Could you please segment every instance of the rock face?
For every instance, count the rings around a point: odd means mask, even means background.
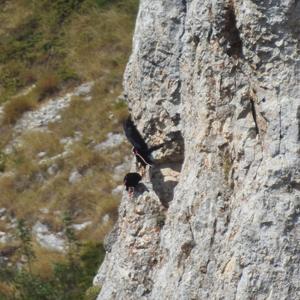
[[[150,172],[149,179],[139,189],[131,201],[124,193],[119,212],[119,216],[106,258],[94,282],[102,286],[98,299],[270,299],[300,299],[300,242],[300,81],[300,2],[292,0],[279,1],[169,0],[141,0],[132,53],[125,75],[125,92],[133,118],[149,143],[155,144],[167,139],[167,145],[156,154],[157,164]]]

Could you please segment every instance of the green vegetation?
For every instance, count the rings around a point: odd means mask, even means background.
[[[52,272],[41,274],[37,273],[34,263],[37,264],[37,257],[34,251],[30,229],[26,224],[24,220],[20,220],[17,227],[18,245],[18,251],[17,256],[22,259],[22,267],[18,268],[14,266],[0,269],[1,288],[0,291],[0,299],[29,300],[44,300],[93,299],[92,296],[96,296],[95,291],[99,291],[99,289],[91,288],[91,282],[97,269],[97,265],[103,260],[105,252],[101,244],[91,243],[80,244],[71,226],[72,220],[67,213],[64,217],[64,230],[68,241],[66,259],[59,262],[52,263]]]
[[[0,243],[0,250],[9,253],[9,262],[11,266],[0,271],[0,299],[94,299],[99,289],[90,287],[92,279],[104,256],[104,251],[101,244],[105,235],[112,227],[116,219],[119,198],[111,195],[111,190],[121,183],[112,176],[114,168],[123,162],[124,158],[129,152],[128,146],[124,144],[116,148],[102,152],[97,152],[93,146],[105,140],[109,132],[120,132],[120,125],[127,113],[126,105],[121,100],[117,100],[122,91],[122,79],[124,70],[131,48],[131,38],[139,0],[0,0],[0,16],[2,23],[0,30],[0,104],[5,105],[0,126],[0,174],[0,207],[5,207],[11,216],[20,220],[18,228],[18,240],[4,245]],[[81,83],[91,80],[95,82],[91,95],[91,100],[87,102],[80,96],[73,97],[69,107],[63,111],[59,122],[49,124],[46,131],[26,131],[18,137],[18,143],[13,145],[14,125],[24,112],[37,109],[46,102],[48,98],[65,94]],[[41,248],[27,230],[38,220],[46,224],[55,232],[64,230],[69,242],[69,251],[66,256]],[[74,235],[69,222],[80,223],[88,220],[92,221],[92,225]],[[83,177],[75,184],[71,184],[69,180],[70,175],[75,169]],[[69,145],[62,144],[62,139],[73,139],[73,143]],[[6,231],[6,223],[0,220],[0,230]],[[57,212],[69,211],[63,220]],[[12,145],[10,153],[4,154],[7,145]],[[48,208],[48,213],[42,214],[40,209]],[[109,216],[108,221],[103,222],[103,216]],[[21,260],[23,265],[21,269],[17,267]],[[81,138],[75,139],[79,131]]]
[[[113,1],[97,0],[14,0],[1,2],[0,15],[3,27],[0,31],[0,92],[3,101],[7,100],[9,96],[16,93],[19,89],[37,81],[42,78],[41,85],[46,84],[52,86],[49,91],[53,92],[52,87],[57,88],[70,81],[75,81],[98,78],[106,73],[123,67],[129,51],[131,43],[130,34],[132,29],[137,7],[137,0],[117,0]]]

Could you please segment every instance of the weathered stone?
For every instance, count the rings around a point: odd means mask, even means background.
[[[66,244],[64,240],[59,233],[55,234],[50,232],[48,227],[44,224],[43,224],[38,221],[33,227],[32,229],[33,233],[35,236],[38,243],[43,247],[47,249],[52,251],[63,252],[65,251]]]
[[[85,96],[90,93],[93,86],[94,86],[94,82],[87,82],[83,84],[76,88],[74,92],[74,96]]]
[[[124,135],[120,134],[109,133],[107,136],[107,139],[103,142],[95,146],[95,150],[100,151],[101,151],[116,147],[123,143],[125,140],[125,139]]]
[[[123,185],[120,185],[118,186],[112,190],[112,195],[116,196],[120,196],[118,195],[122,194],[123,190]]]
[[[7,209],[5,208],[0,208],[0,217],[4,216],[7,212]]]
[[[58,164],[54,163],[54,164],[48,167],[47,172],[50,176],[52,176],[56,174],[57,174],[58,170],[59,172],[59,168]]]
[[[109,221],[110,219],[110,218],[109,214],[105,214],[102,218],[101,221],[102,219],[102,224],[106,225]]]
[[[91,221],[88,221],[84,222],[80,224],[73,224],[72,227],[73,228],[78,231],[84,230],[85,229],[91,225],[92,223]]]
[[[299,3],[292,0],[266,2],[262,1],[154,0],[141,0],[136,27],[132,54],[125,73],[124,94],[137,127],[150,145],[166,141],[166,145],[158,151],[156,165],[151,169],[150,182],[142,182],[131,200],[125,193],[119,209],[118,232],[95,280],[102,288],[98,299],[187,299],[299,299],[300,255],[299,232],[300,226],[300,158],[300,116]]]
[[[113,176],[112,176],[115,181],[119,181],[123,180],[124,176],[129,172],[131,166],[131,162],[129,158],[130,157],[126,157],[125,156],[124,161],[121,165],[116,166],[114,169]]]
[[[37,154],[37,157],[40,159],[44,158],[47,154],[46,152],[41,152]]]
[[[70,184],[74,184],[78,182],[82,179],[82,175],[76,170],[74,170],[70,175],[68,180]]]
[[[0,244],[5,244],[11,241],[12,239],[12,235],[6,232],[0,231]]]

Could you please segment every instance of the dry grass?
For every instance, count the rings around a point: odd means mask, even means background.
[[[17,195],[15,189],[14,190],[15,182],[15,175],[11,174],[7,174],[0,177],[0,188],[1,192],[0,203],[1,207],[10,207],[14,200]]]
[[[14,78],[21,77],[21,83],[13,81],[7,85],[6,90],[15,91],[25,82],[31,82],[38,78],[37,87],[30,93],[30,97],[20,97],[10,100],[7,105],[10,110],[5,111],[5,126],[0,127],[0,150],[4,147],[11,138],[13,125],[25,110],[37,108],[39,100],[54,93],[60,88],[66,89],[66,82],[75,74],[81,81],[89,79],[96,80],[91,95],[93,100],[86,102],[80,97],[73,97],[70,106],[62,112],[60,122],[49,124],[47,132],[30,131],[21,137],[22,146],[6,157],[5,168],[6,175],[0,177],[0,207],[6,207],[8,211],[19,219],[24,217],[31,226],[38,220],[48,225],[53,232],[61,231],[63,227],[61,215],[64,211],[70,212],[74,223],[81,223],[91,219],[92,225],[78,233],[79,241],[92,240],[101,241],[116,221],[119,197],[113,197],[110,192],[121,182],[116,182],[112,175],[115,167],[124,161],[124,156],[129,154],[129,147],[125,144],[100,153],[94,150],[95,145],[105,140],[108,132],[121,132],[121,123],[127,113],[127,108],[124,103],[116,100],[122,91],[122,80],[124,68],[131,48],[131,35],[134,19],[133,15],[127,13],[123,7],[136,0],[119,0],[117,5],[109,3],[105,8],[100,8],[92,4],[92,10],[88,4],[78,13],[74,13],[68,22],[64,23],[61,28],[51,31],[45,11],[40,14],[42,21],[39,28],[43,37],[30,50],[24,61],[30,58],[30,68],[24,68],[19,60],[11,71],[20,70]],[[51,274],[51,262],[61,261],[61,255],[41,249],[34,241],[34,248],[37,258],[33,265],[34,274]],[[10,3],[11,9],[19,4],[25,11],[23,20],[19,12],[9,26],[16,32],[23,31],[23,26],[35,13],[21,5],[22,0],[17,0]],[[80,132],[83,137],[68,148],[68,155],[54,160],[48,159],[66,151],[60,141],[63,137],[76,137],[76,132]],[[69,176],[76,169],[82,174],[82,178],[74,184],[69,183]],[[49,42],[52,51],[41,52],[39,46],[44,44]],[[48,168],[55,164],[59,167],[57,173],[49,175]],[[46,161],[40,164],[38,156],[39,152],[46,152]],[[44,214],[40,213],[40,208],[48,208],[50,213]],[[103,223],[103,217],[108,214],[110,218],[107,223]],[[18,105],[15,101],[24,101],[26,105]],[[32,99],[28,103],[20,98]],[[40,38],[34,31],[33,38]],[[1,29],[0,31],[0,51],[1,47]],[[0,291],[9,287],[0,287]],[[95,1],[86,0],[87,4]],[[7,79],[15,79],[9,75]],[[52,57],[47,54],[52,53]]]
[[[24,154],[28,160],[36,159],[36,157],[40,152],[45,152],[48,158],[49,157],[59,154],[63,151],[63,147],[60,142],[58,137],[54,134],[50,132],[40,131],[28,131],[23,135],[22,140],[22,147]]]
[[[60,79],[59,78],[55,73],[45,73],[38,81],[36,87],[36,92],[38,96],[38,101],[40,101],[47,97],[51,96],[58,92],[59,90]]]
[[[4,282],[0,282],[0,295],[0,299],[10,299],[10,297],[13,293],[14,291],[14,289],[12,285]],[[3,298],[1,298],[2,295]]]
[[[33,261],[32,266],[32,270],[34,274],[38,274],[44,279],[51,277],[53,270],[53,264],[56,263],[64,261],[65,257],[64,255],[60,253],[47,250],[38,245],[35,241],[33,244],[33,249],[37,258],[37,259]]]
[[[113,75],[117,77],[121,75],[129,54],[131,47],[131,41],[130,34],[132,31],[134,20],[131,15],[119,9],[113,8],[106,10],[93,9],[88,15],[82,14],[75,15],[71,22],[66,28],[66,42],[71,48],[67,55],[67,61],[73,68],[80,77],[91,79],[99,78],[101,76],[109,76]]]
[[[4,5],[2,7],[3,9],[0,8],[0,17],[2,21],[2,24],[0,28],[0,35],[12,30],[20,26],[32,13],[32,11],[28,9],[28,5],[26,5],[26,2],[22,0],[16,0],[12,1],[6,1]]]
[[[73,97],[70,107],[63,111],[61,122],[49,124],[47,132],[30,131],[21,137],[21,145],[5,158],[5,175],[0,176],[0,207],[5,207],[13,217],[26,219],[28,224],[32,225],[38,220],[46,224],[54,233],[63,230],[62,212],[66,211],[70,212],[74,223],[81,223],[90,220],[93,224],[77,234],[80,241],[93,240],[101,241],[116,221],[119,198],[111,196],[111,190],[121,183],[115,181],[112,175],[115,167],[124,161],[124,156],[129,154],[129,147],[125,144],[100,153],[94,150],[94,146],[106,139],[108,132],[121,132],[121,122],[128,112],[125,103],[116,100],[122,91],[122,80],[124,68],[128,58],[131,46],[131,36],[134,20],[134,9],[137,5],[137,0],[117,0],[100,7],[94,0],[84,0],[81,11],[75,11],[58,27],[55,18],[60,11],[46,11],[40,1],[5,1],[5,10],[0,9],[0,16],[4,23],[0,30],[0,102],[8,101],[5,107],[3,124],[0,128],[0,152],[11,139],[13,126],[24,112],[38,107],[38,102],[54,94],[59,90],[64,91],[74,83],[74,78],[77,82],[92,79],[96,82],[91,94],[93,100],[86,102],[80,97]],[[34,240],[34,248],[37,259],[33,263],[33,272],[47,278],[52,275],[52,262],[59,262],[64,258],[59,254],[42,249]],[[78,131],[83,137],[68,148],[68,155],[53,160],[51,159],[66,150],[60,142],[61,138],[76,136]],[[11,98],[32,83],[37,85],[29,95]],[[69,183],[69,176],[76,169],[82,174],[82,178],[74,184]],[[10,286],[0,284],[0,294],[11,295]],[[57,172],[51,175],[47,169],[55,164],[58,168]],[[46,152],[45,161],[40,163],[39,152]],[[68,8],[69,1],[59,1],[60,5]],[[41,213],[40,208],[49,208],[49,213]],[[102,218],[109,214],[109,221],[104,223]],[[55,2],[44,0],[51,6],[56,6]],[[13,255],[12,262],[18,261]]]
[[[25,95],[27,96],[22,96],[15,98],[11,99],[4,107],[4,111],[3,122],[5,124],[14,124],[21,117],[24,112],[32,110],[36,107],[37,104],[35,99],[29,95]]]
[[[0,121],[0,150],[2,153],[2,149],[12,140],[12,126],[9,124],[1,124],[4,123]]]

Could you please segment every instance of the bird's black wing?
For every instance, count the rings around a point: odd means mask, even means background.
[[[136,127],[130,118],[130,116],[123,124],[124,131],[127,138],[132,145],[140,152],[146,152],[148,151],[148,147],[141,135],[138,131]]]

